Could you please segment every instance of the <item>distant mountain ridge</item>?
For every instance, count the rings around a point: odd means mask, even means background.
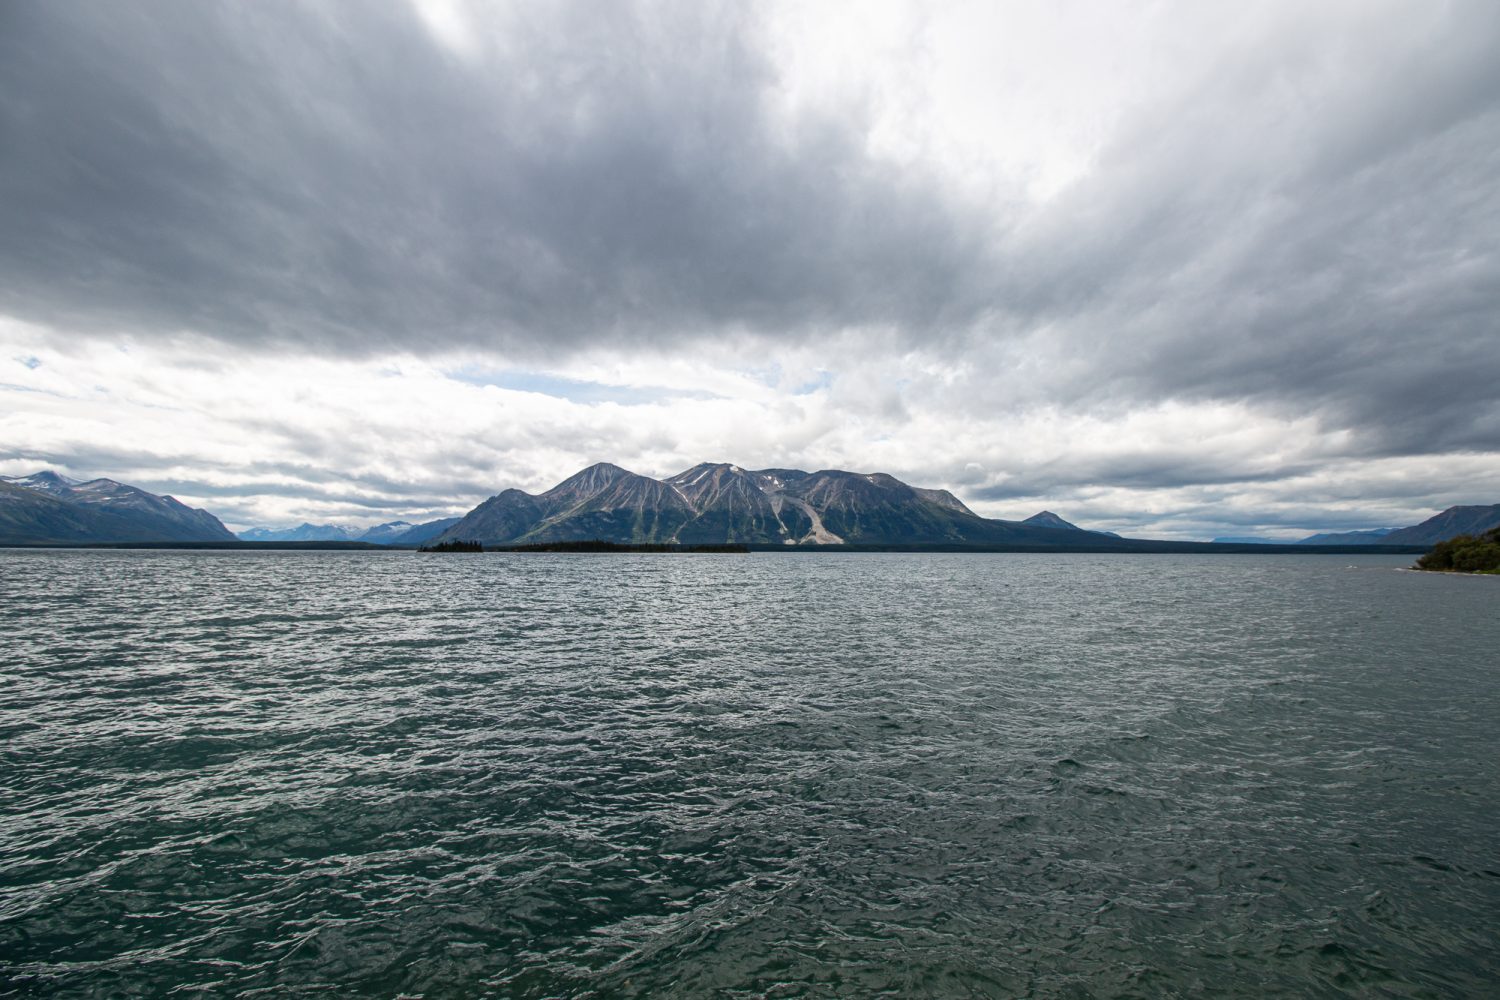
[[[1462,535],[1480,535],[1493,528],[1500,527],[1500,504],[1490,505],[1454,506],[1416,525],[1390,532],[1381,541],[1387,544],[1418,545],[1431,545]]]
[[[305,522],[297,527],[282,529],[259,527],[240,532],[238,536],[240,540],[260,542],[349,541],[356,540],[361,530],[332,524],[318,525]]]
[[[262,542],[350,541],[393,546],[418,545],[425,543],[459,520],[456,516],[419,524],[399,520],[365,528],[328,524],[318,525],[304,523],[293,528],[282,529],[262,527],[251,528],[239,533],[238,538],[243,541]]]
[[[1320,533],[1298,540],[1295,544],[1314,545],[1390,544],[1387,540],[1388,536],[1401,529],[1391,528],[1382,528],[1361,531]]]
[[[378,544],[389,544],[417,526],[402,519],[373,526],[360,533],[356,540]]]
[[[1430,546],[1463,534],[1478,535],[1500,526],[1500,504],[1457,506],[1451,507],[1416,525],[1400,528],[1386,528],[1363,531],[1317,534],[1301,540],[1297,544],[1338,545],[1379,544],[1384,545],[1421,545]]]
[[[415,525],[389,541],[381,544],[411,546],[425,544],[434,539],[446,529],[459,521],[460,517],[447,517]]]
[[[233,541],[235,537],[218,519],[205,510],[190,508],[170,496],[159,495],[105,478],[79,482],[47,470],[22,477],[0,477],[0,544],[139,542]]]
[[[522,544],[599,539],[621,543],[832,545],[967,545],[1110,546],[1115,537],[1078,528],[1052,515],[1042,524],[981,518],[948,491],[913,487],[884,473],[854,473],[840,470],[746,469],[727,463],[703,463],[659,481],[608,463],[599,463],[578,472],[538,496],[510,488],[489,498],[433,541],[477,541],[488,545]]]

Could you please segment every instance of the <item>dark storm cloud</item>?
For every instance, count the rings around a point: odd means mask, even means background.
[[[889,327],[899,350],[918,348],[953,362],[986,358],[972,404],[986,414],[1010,400],[1123,411],[1165,399],[1238,400],[1349,432],[1345,453],[1370,456],[1497,448],[1500,434],[1500,6],[1485,2],[1379,7],[1349,15],[1282,19],[1228,52],[1205,79],[1190,79],[1122,119],[1084,177],[1046,203],[964,201],[935,168],[899,167],[869,155],[865,108],[785,116],[772,110],[778,81],[749,6],[576,4],[522,6],[469,57],[444,48],[403,5],[8,3],[0,11],[0,310],[77,333],[207,334],[229,349],[290,347],[324,355],[479,346],[539,359],[590,346],[675,347],[747,334],[801,341],[847,327]],[[1088,472],[1145,486],[1241,479],[1203,456],[1191,463]],[[1024,376],[1004,364],[1006,345],[1026,359]]]
[[[1049,352],[1065,381],[1051,387],[1061,398],[1130,404],[1149,399],[1248,400],[1291,417],[1317,413],[1328,427],[1354,431],[1345,453],[1372,456],[1448,450],[1490,450],[1500,446],[1500,103],[1500,6],[1455,3],[1441,8],[1400,8],[1351,23],[1316,27],[1246,48],[1176,103],[1152,109],[1102,152],[1095,177],[1048,208],[1048,225],[1028,244],[1035,304],[1026,322],[1045,316],[1062,328]]]
[[[1274,471],[1260,472],[1237,471],[1226,467],[1234,464],[1212,456],[1151,454],[1125,455],[1090,461],[1065,460],[1055,465],[1044,465],[1029,470],[1025,480],[967,490],[966,496],[978,501],[999,501],[1057,493],[1103,482],[1119,488],[1139,490],[1168,489],[1186,486],[1240,486],[1248,484],[1277,482],[1310,472],[1315,467],[1309,464],[1279,466]]]
[[[465,61],[436,44],[403,5],[145,3],[7,5],[0,40],[0,108],[5,139],[1,306],[12,313],[78,328],[168,333],[194,328],[234,344],[285,343],[337,353],[478,344],[535,353],[603,340],[638,343],[730,328],[793,331],[852,322],[924,326],[974,307],[967,263],[983,252],[976,229],[935,186],[868,159],[859,121],[807,118],[783,135],[765,99],[773,82],[742,17],[688,4],[638,9],[620,3],[529,7],[481,61]]]

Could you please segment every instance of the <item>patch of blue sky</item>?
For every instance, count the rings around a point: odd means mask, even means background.
[[[773,362],[764,366],[739,369],[739,373],[752,380],[757,381],[769,388],[775,389],[779,386],[783,376],[782,368],[779,363]]]
[[[831,387],[834,377],[832,372],[824,370],[817,373],[815,377],[795,387],[791,391],[793,395],[808,395]]]
[[[443,372],[446,377],[475,386],[491,386],[516,391],[532,392],[583,404],[610,402],[626,405],[645,405],[670,400],[723,398],[718,394],[704,390],[692,390],[655,386],[620,385],[594,381],[573,379],[544,373],[513,369],[492,369],[469,365]]]
[[[808,395],[830,387],[834,378],[833,373],[827,370],[820,370],[812,378],[792,386],[786,386],[787,374],[779,363],[773,362],[768,365],[756,368],[742,369],[744,375],[770,388],[788,392],[793,395]]]

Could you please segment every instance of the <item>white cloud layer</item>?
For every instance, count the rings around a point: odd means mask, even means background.
[[[111,475],[209,508],[235,527],[310,521],[362,524],[457,515],[504,487],[542,490],[591,461],[611,460],[648,475],[667,476],[701,460],[727,460],[749,467],[845,468],[889,472],[915,484],[950,488],[983,514],[1019,519],[1047,506],[1086,524],[1144,536],[1193,538],[1258,532],[1289,538],[1319,530],[1414,523],[1444,505],[1500,495],[1497,454],[1353,458],[1349,433],[1327,431],[1312,417],[1291,417],[1240,403],[1169,401],[1107,413],[1007,402],[1013,375],[952,364],[921,352],[849,362],[830,372],[809,348],[784,348],[769,366],[760,353],[697,358],[597,356],[545,372],[476,366],[472,357],[276,358],[257,355],[212,360],[205,344],[83,343],[61,349],[49,332],[9,323],[0,440],[25,443],[8,448],[0,474],[22,474],[47,465],[77,476]]]

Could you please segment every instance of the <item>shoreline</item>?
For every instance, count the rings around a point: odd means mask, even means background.
[[[1071,546],[1009,545],[966,546],[937,544],[915,545],[814,545],[792,546],[757,543],[693,546],[612,544],[607,548],[580,547],[577,543],[550,543],[534,546],[499,546],[484,549],[484,554],[532,553],[615,554],[664,553],[692,554],[739,553],[957,553],[988,554],[1015,553],[1068,554],[1338,555],[1424,555],[1429,546],[1346,545],[1342,546],[1153,541],[1132,541],[1128,544]],[[417,553],[416,546],[386,546],[365,542],[253,542],[206,541],[192,542],[0,543],[0,549],[19,550],[51,549],[229,551],[327,551]]]

